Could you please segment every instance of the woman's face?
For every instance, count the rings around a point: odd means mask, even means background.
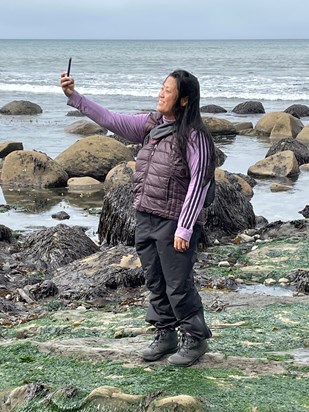
[[[173,108],[176,102],[178,97],[177,82],[175,78],[169,76],[165,81],[162,86],[159,93],[159,97],[157,106],[157,110],[165,116],[169,120],[175,120],[173,112]]]

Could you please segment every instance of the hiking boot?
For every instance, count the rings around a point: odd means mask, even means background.
[[[178,339],[177,332],[173,329],[164,328],[166,329],[157,329],[155,337],[153,341],[147,348],[142,351],[142,356],[145,361],[154,361],[159,359],[166,354],[173,353],[177,351],[178,347]]]
[[[186,333],[184,333],[182,337],[182,343],[177,352],[171,356],[167,359],[169,364],[176,366],[190,366],[209,350],[208,345],[206,339],[197,339]]]

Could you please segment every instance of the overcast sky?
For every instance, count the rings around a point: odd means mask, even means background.
[[[12,38],[75,39],[222,39],[309,38],[309,0],[154,0],[21,0],[1,0],[0,11],[0,39],[7,39]]]

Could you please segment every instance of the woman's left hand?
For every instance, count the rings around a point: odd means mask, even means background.
[[[180,237],[175,236],[174,239],[174,246],[175,250],[179,252],[183,252],[187,250],[189,247],[189,242],[184,239],[183,239]]]

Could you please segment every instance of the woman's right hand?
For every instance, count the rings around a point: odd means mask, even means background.
[[[72,77],[68,77],[66,72],[62,72],[64,73],[61,73],[60,84],[64,93],[68,98],[73,94],[74,90],[74,80]]]

